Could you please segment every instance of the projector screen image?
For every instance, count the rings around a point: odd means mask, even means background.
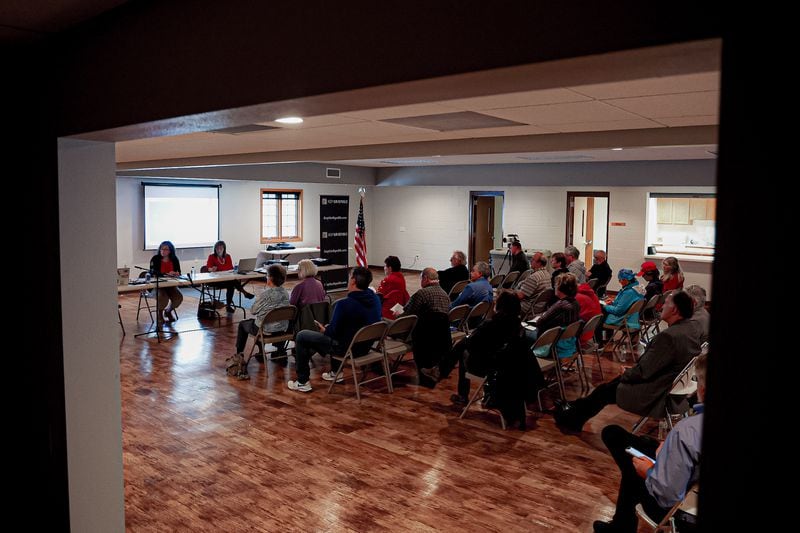
[[[143,184],[144,198],[144,250],[156,250],[160,243],[166,240],[171,241],[178,249],[185,248],[212,247],[219,238],[219,186],[190,186]]]

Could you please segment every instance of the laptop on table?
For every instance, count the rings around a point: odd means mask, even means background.
[[[241,259],[238,264],[238,274],[246,274],[255,269],[257,258],[248,258],[246,259]]]

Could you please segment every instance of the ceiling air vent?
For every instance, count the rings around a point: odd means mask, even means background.
[[[336,179],[340,179],[341,177],[341,169],[337,168],[326,168],[326,178]]]

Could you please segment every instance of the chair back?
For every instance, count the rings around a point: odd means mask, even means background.
[[[635,314],[639,314],[642,310],[645,304],[644,299],[639,299],[630,306],[626,312],[624,317],[624,321],[627,327],[627,319]]]
[[[552,288],[548,288],[541,292],[536,298],[533,302],[530,309],[530,313],[533,315],[541,314],[546,308],[547,304],[554,296],[555,292]]]
[[[468,332],[478,326],[483,320],[488,311],[493,307],[491,302],[483,301],[472,307],[464,322],[465,328]]]
[[[469,280],[461,280],[454,284],[451,289],[449,293],[449,297],[453,302],[469,283]]]
[[[652,296],[643,307],[640,313],[641,316],[643,317],[648,310],[654,310],[661,299],[663,294],[657,294]]]
[[[385,335],[386,338],[392,338],[403,342],[407,342],[410,339],[412,331],[416,324],[418,319],[417,315],[408,315],[399,318],[390,324],[386,330]]]
[[[361,328],[357,331],[348,347],[347,351],[355,356],[353,350],[355,345],[363,343],[373,343],[382,340],[388,327],[388,322],[380,321]]]
[[[598,283],[598,279],[596,278],[592,278],[587,281],[587,283],[593,291],[595,291],[597,287]]]
[[[683,396],[685,397],[694,394],[697,388],[697,383],[695,380],[695,365],[698,356],[694,356],[684,368],[675,378],[669,391],[669,394],[675,396]]]
[[[514,284],[514,288],[518,288],[534,271],[530,269],[521,273]]]
[[[597,284],[597,285],[594,289],[595,294],[600,298],[602,298],[605,294],[608,282],[603,284]]]
[[[489,281],[490,285],[494,289],[498,288],[502,283],[506,275],[500,274],[493,276]]]
[[[576,337],[580,332],[583,324],[583,320],[579,320],[572,323],[565,327],[559,339],[560,340],[565,340]]]
[[[581,337],[585,332],[591,331],[594,333],[597,328],[601,322],[603,318],[603,314],[599,314],[592,317],[584,323],[580,333]]]
[[[547,330],[540,335],[537,339],[532,348],[534,350],[543,346],[550,345],[554,345],[557,340],[558,340],[562,333],[562,329],[559,327],[554,327]]]
[[[274,322],[289,321],[289,332],[294,327],[294,323],[297,311],[296,307],[292,305],[286,305],[288,306],[283,306],[272,309],[266,313],[263,318],[258,324],[259,329],[265,324]]]
[[[502,288],[511,288],[519,277],[521,275],[517,270],[513,272],[509,272],[505,277],[502,283]]]
[[[208,267],[207,265],[202,265],[200,269],[200,273],[207,273],[209,272]]]
[[[314,320],[322,324],[328,324],[332,315],[331,306],[327,299],[321,302],[317,302],[303,305],[298,308],[295,330],[298,331],[306,330],[317,331]]]
[[[449,312],[448,317],[448,321],[451,325],[456,327],[456,329],[460,329],[464,321],[470,312],[470,308],[468,304],[463,304],[452,308]]]

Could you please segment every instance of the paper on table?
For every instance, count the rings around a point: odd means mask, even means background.
[[[404,309],[404,307],[398,303],[391,308],[390,309],[394,314],[398,315],[402,313]]]

